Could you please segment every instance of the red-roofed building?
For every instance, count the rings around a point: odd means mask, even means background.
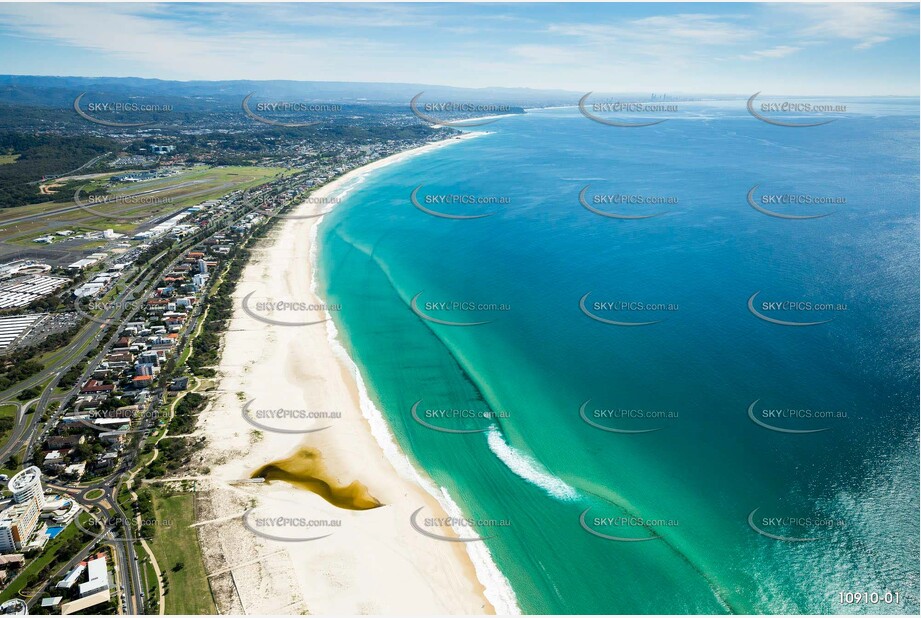
[[[110,392],[115,389],[115,385],[111,384],[106,384],[94,379],[90,379],[85,383],[80,392],[84,394],[101,393]]]

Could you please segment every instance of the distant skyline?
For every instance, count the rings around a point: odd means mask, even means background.
[[[576,91],[739,94],[756,92],[854,96],[858,95],[919,95],[919,13],[917,4],[750,4],[728,3],[575,4],[228,4],[72,4],[0,3],[0,73],[13,74],[102,77],[140,77],[182,80],[275,79],[319,81],[423,83],[465,87],[524,87]]]

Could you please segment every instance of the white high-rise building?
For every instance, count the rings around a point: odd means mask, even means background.
[[[21,504],[16,504],[0,512],[0,553],[4,554],[18,551],[26,544],[38,525],[40,512],[36,500],[30,499]]]
[[[41,511],[45,504],[44,492],[41,482],[41,474],[39,468],[32,466],[21,471],[12,477],[8,484],[8,489],[12,492],[14,504],[0,513],[0,553],[9,553],[19,550],[26,544],[38,525]]]
[[[5,513],[0,515],[0,554],[5,554],[14,553],[19,539],[18,529],[14,528],[13,522],[5,518]]]
[[[21,504],[33,498],[37,503],[38,509],[41,510],[45,505],[44,491],[41,482],[41,473],[39,468],[35,466],[31,466],[22,470],[11,478],[8,484],[8,488],[13,494],[13,499],[16,503]]]

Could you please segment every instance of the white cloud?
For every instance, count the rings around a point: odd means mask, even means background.
[[[744,92],[780,87],[808,92],[890,92],[892,83],[917,84],[912,58],[896,58],[867,75],[843,77],[827,68],[828,63],[846,64],[848,59],[861,51],[901,36],[918,36],[906,17],[917,16],[917,9],[907,5],[738,5],[709,14],[703,12],[649,15],[627,19],[617,7],[597,12],[598,19],[548,24],[537,9],[519,10],[520,5],[367,5],[113,4],[0,4],[0,34],[28,40],[27,50],[39,45],[55,46],[58,61],[51,66],[24,53],[0,59],[0,71],[155,77],[167,79],[274,79],[429,83],[472,87],[513,86],[607,92]],[[771,76],[751,69],[750,62],[788,57],[805,49],[817,50],[791,75]],[[658,12],[657,5],[648,5],[643,12]]]
[[[164,19],[161,6],[129,4],[113,5],[58,4],[53,10],[36,10],[36,5],[0,4],[0,14],[7,28],[13,28],[20,35],[88,50],[133,63],[137,76],[143,73],[182,79],[227,79],[248,78],[277,79],[281,78],[331,80],[337,79],[338,67],[356,58],[367,57],[381,59],[392,55],[396,48],[388,43],[367,40],[354,36],[346,39],[318,34],[292,36],[273,31],[270,23],[255,20],[254,27],[236,31],[229,37],[226,32],[207,27],[211,22],[198,23]]]
[[[917,5],[880,3],[866,4],[843,2],[831,4],[818,4],[784,5],[786,9],[812,23],[799,29],[798,35],[806,39],[842,39],[854,42],[854,48],[864,50],[902,35],[917,34],[918,30]]]
[[[752,30],[736,22],[702,14],[679,14],[664,16],[653,16],[609,24],[591,23],[575,23],[551,25],[547,30],[550,34],[572,37],[584,43],[609,46],[615,44],[624,54],[653,56],[660,57],[672,50],[725,46],[743,42],[753,34]]]
[[[772,59],[785,57],[797,52],[803,48],[785,45],[780,45],[769,49],[759,50],[746,54],[740,55],[739,58],[745,60],[756,60],[768,58]]]
[[[861,50],[868,49],[874,46],[891,40],[891,37],[885,36],[871,36],[866,38],[862,41],[853,47],[856,49]]]
[[[577,48],[573,47],[556,45],[519,45],[508,49],[511,54],[528,62],[545,65],[549,64],[560,65],[571,65],[575,63],[586,61],[585,54]]]

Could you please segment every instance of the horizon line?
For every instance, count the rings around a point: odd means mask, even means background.
[[[535,93],[548,92],[580,96],[588,92],[603,94],[632,94],[650,92],[650,90],[628,90],[612,91],[608,90],[580,91],[557,88],[543,88],[528,86],[455,86],[447,84],[436,84],[417,82],[351,81],[329,80],[311,80],[280,78],[266,79],[241,78],[223,79],[175,79],[159,77],[146,77],[138,75],[97,75],[33,74],[0,73],[0,78],[13,77],[28,77],[60,79],[102,79],[125,80],[134,79],[187,84],[198,83],[213,84],[231,82],[253,82],[257,83],[286,82],[297,84],[320,83],[324,84],[402,86],[449,88],[460,90],[480,91],[497,90],[501,91],[518,90],[534,91]],[[794,93],[788,92],[762,93],[764,97],[790,96],[858,98],[864,97],[921,98],[921,92],[911,94],[895,93],[849,94],[821,93]],[[654,93],[670,95],[728,97],[750,97],[754,93],[734,92],[708,92],[676,91],[672,92],[662,89],[655,89]]]

